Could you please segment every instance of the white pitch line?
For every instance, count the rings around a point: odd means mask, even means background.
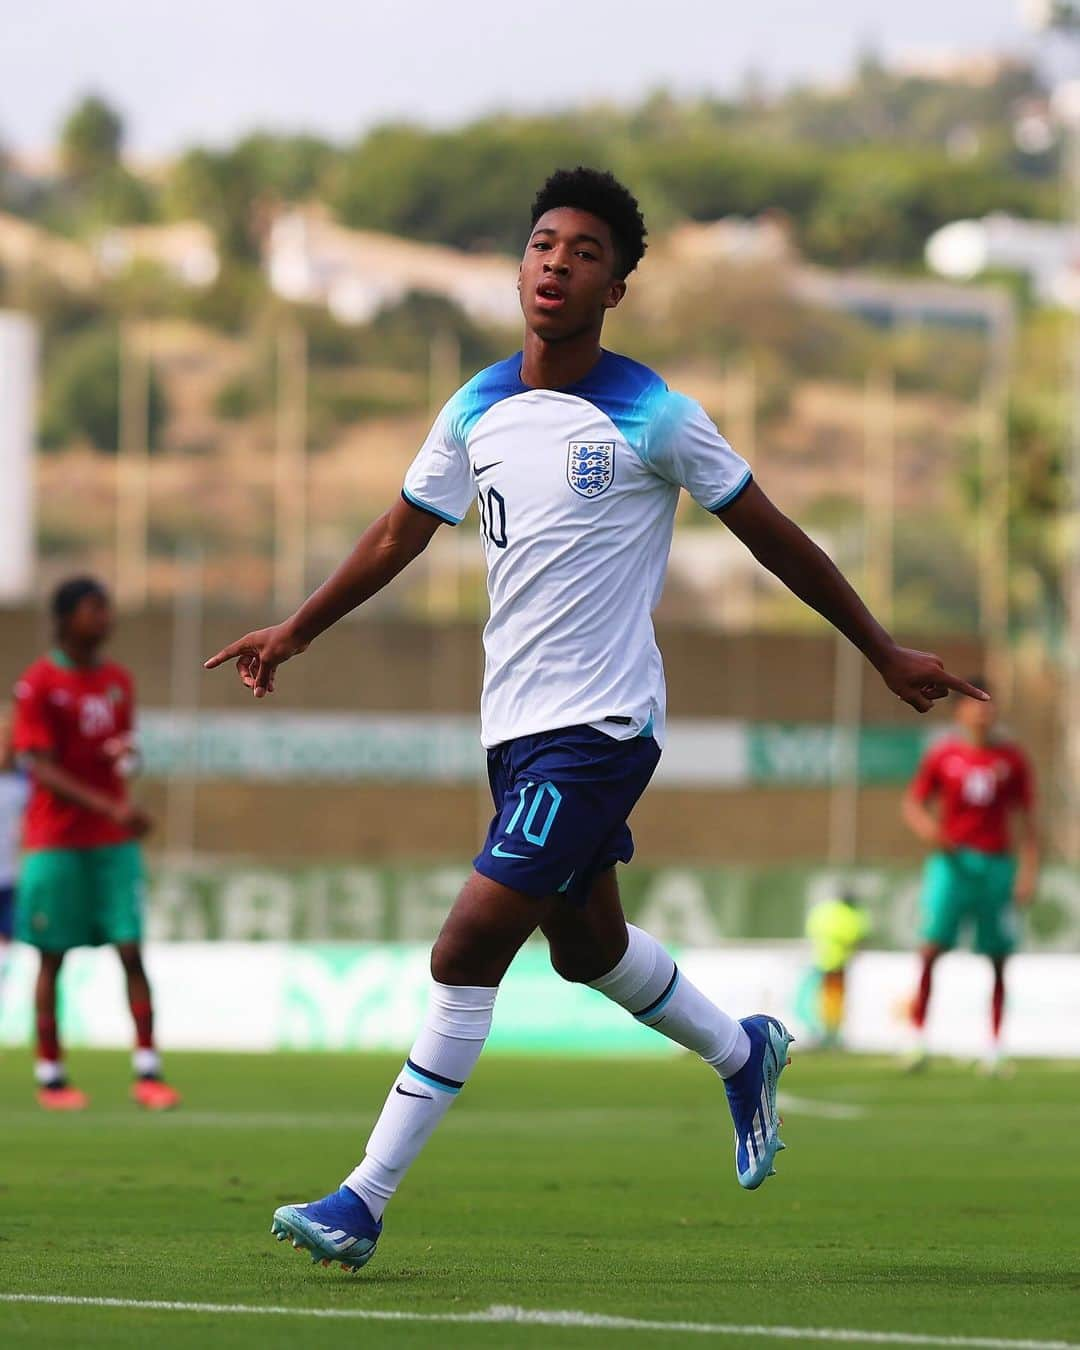
[[[950,1348],[954,1350],[1080,1350],[1080,1343],[1057,1340],[1015,1339],[874,1331],[845,1328],[823,1328],[647,1320],[577,1311],[535,1310],[512,1306],[493,1306],[486,1310],[466,1313],[429,1313],[393,1310],[294,1307],[68,1296],[0,1293],[0,1303],[173,1312],[220,1315],[312,1317],[317,1319],[448,1324],[506,1324],[630,1331],[670,1332],[727,1337],[741,1336],[769,1339]]]
[[[777,1105],[783,1111],[820,1117],[825,1119],[844,1120],[852,1120],[864,1118],[868,1112],[864,1107],[853,1104],[824,1101],[795,1096],[782,1091],[777,1093]]]

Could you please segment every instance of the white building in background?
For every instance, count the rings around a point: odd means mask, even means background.
[[[364,324],[412,292],[433,293],[454,302],[477,323],[500,326],[515,324],[520,318],[516,287],[516,263],[496,254],[471,254],[438,245],[425,244],[369,231],[352,231],[337,224],[319,207],[303,207],[281,212],[270,227],[264,251],[264,265],[272,290],[291,302],[325,305],[341,323]]]
[[[925,254],[928,265],[938,274],[957,281],[969,281],[989,270],[999,269],[1019,272],[1030,278],[1036,296],[1042,303],[1080,307],[1080,229],[1066,224],[1022,219],[1003,214],[992,214],[980,220],[963,220],[950,223],[934,233],[926,244]]]
[[[109,278],[120,275],[134,264],[142,262],[158,266],[177,282],[193,289],[206,288],[216,282],[220,269],[220,260],[212,231],[200,221],[188,221],[165,225],[148,225],[110,228],[99,237],[95,246],[95,254],[102,273]]]
[[[31,595],[34,569],[34,510],[33,465],[39,347],[36,326],[27,315],[0,310],[0,605],[22,602]]]

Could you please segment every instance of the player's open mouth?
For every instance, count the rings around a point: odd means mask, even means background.
[[[560,288],[556,284],[549,282],[539,284],[536,290],[536,299],[539,306],[546,310],[554,310],[562,307],[565,303],[565,296]]]

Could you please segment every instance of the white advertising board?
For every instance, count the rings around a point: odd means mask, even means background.
[[[422,1017],[428,985],[427,944],[150,943],[147,962],[155,993],[159,1039],[164,1048],[244,1051],[297,1050],[408,1050]],[[519,957],[500,992],[491,1044],[494,1050],[605,1054],[672,1053],[676,1048],[587,987],[564,984],[552,971],[542,945],[529,945]],[[745,945],[680,953],[680,965],[687,977],[736,1016],[766,1010],[781,1015],[806,1043],[810,1034],[798,1011],[807,973],[807,954],[799,943]],[[1014,1056],[1080,1057],[1080,957],[1054,954],[1019,955],[1011,964],[1006,1049]],[[852,963],[845,1040],[853,1051],[902,1053],[911,1043],[903,1011],[914,989],[917,966],[910,955],[867,952]],[[121,1048],[130,1045],[131,1029],[118,962],[110,950],[72,952],[65,969],[63,1032],[69,1044]],[[989,963],[964,953],[946,957],[939,966],[929,1025],[932,1052],[976,1058],[986,1045],[990,988]],[[17,947],[0,1018],[0,1043],[30,1045],[35,953]]]

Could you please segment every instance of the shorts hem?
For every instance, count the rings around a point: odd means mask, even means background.
[[[527,889],[523,886],[511,884],[503,875],[496,874],[495,870],[481,865],[485,860],[483,855],[479,855],[473,862],[474,871],[487,879],[495,882],[517,892],[532,900],[542,900],[558,893],[556,887],[539,891]]]

